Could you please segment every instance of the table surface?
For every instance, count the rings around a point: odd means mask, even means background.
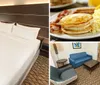
[[[50,16],[54,15],[55,14],[64,10],[65,9],[69,9],[81,7],[88,7],[88,4],[84,4],[76,3],[70,6],[58,9],[51,9],[50,12]],[[100,41],[100,37],[89,39],[87,39],[81,40],[82,39],[78,40],[74,40],[66,39],[62,39],[52,36],[50,36],[50,40],[53,41]]]
[[[66,59],[61,59],[56,62],[58,63],[64,63],[68,60]]]
[[[58,13],[64,10],[65,9],[69,9],[81,7],[88,7],[88,4],[84,4],[76,3],[74,4],[63,8],[55,9],[50,9],[50,16],[55,15],[53,14]]]
[[[97,65],[98,64],[100,63],[96,60],[89,60],[91,61],[87,61],[87,62],[83,64],[86,66],[90,68],[91,68]]]

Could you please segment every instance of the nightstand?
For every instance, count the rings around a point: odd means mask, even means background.
[[[40,51],[40,55],[42,55],[46,57],[49,57],[49,42],[48,38],[45,38],[43,41]]]
[[[66,65],[67,61],[67,59],[59,59],[61,60],[57,60],[57,63],[56,61],[58,68],[59,68],[65,65]]]

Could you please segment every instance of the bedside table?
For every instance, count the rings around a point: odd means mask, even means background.
[[[42,55],[46,57],[49,57],[49,42],[48,38],[45,38],[43,41],[40,51],[40,55]]]
[[[57,60],[57,63],[56,61],[58,68],[59,68],[65,65],[66,65],[67,59],[59,59],[61,60]]]

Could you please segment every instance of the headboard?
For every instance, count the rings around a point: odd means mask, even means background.
[[[39,27],[41,28],[39,35],[40,37],[44,37],[48,38],[48,34],[49,28],[48,30],[49,24],[49,4],[47,3],[43,3],[45,4],[36,4],[22,5],[8,6],[1,6],[0,9],[0,21],[7,22],[15,22],[23,25]]]

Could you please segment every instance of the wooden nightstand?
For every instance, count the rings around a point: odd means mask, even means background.
[[[65,65],[66,65],[67,59],[59,59],[61,60],[57,60],[57,63],[56,61],[58,68],[59,68]]]
[[[46,57],[49,57],[49,42],[48,38],[45,38],[43,41],[40,51],[40,55],[42,55]]]

